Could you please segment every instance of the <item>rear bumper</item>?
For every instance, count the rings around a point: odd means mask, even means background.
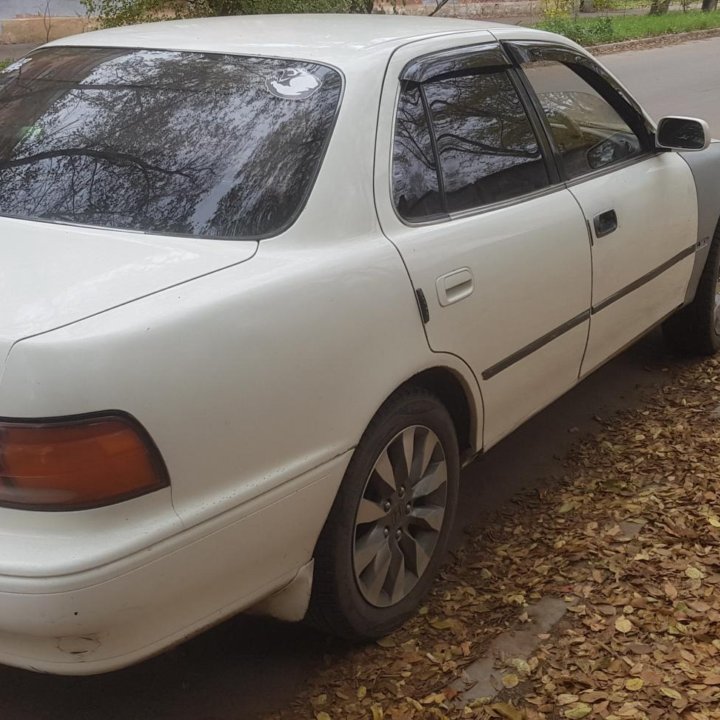
[[[115,670],[151,656],[256,603],[291,582],[300,568],[311,560],[315,543],[332,503],[349,458],[349,452],[288,483],[225,514],[115,562],[91,570],[58,576],[24,578],[0,576],[0,663],[43,672],[71,675],[87,675]]]

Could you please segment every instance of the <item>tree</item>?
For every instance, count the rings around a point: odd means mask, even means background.
[[[670,0],[652,0],[650,7],[649,14],[652,15],[662,15],[667,13],[669,9]]]
[[[449,1],[450,0],[435,0],[436,6],[429,14],[432,16],[436,15]]]
[[[703,0],[702,5],[702,12],[711,12],[716,10],[717,6],[718,0]]]
[[[649,14],[652,15],[663,15],[668,12],[671,0],[652,0],[650,7]]]

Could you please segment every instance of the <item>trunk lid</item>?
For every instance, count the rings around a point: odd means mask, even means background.
[[[256,253],[257,241],[231,241],[153,236],[132,232],[70,226],[0,218],[0,375],[10,348],[19,340],[55,329],[136,299],[249,259]]]

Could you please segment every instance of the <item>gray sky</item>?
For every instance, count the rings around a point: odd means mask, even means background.
[[[0,19],[4,19],[13,18],[19,15],[36,14],[45,12],[46,0],[0,0]],[[85,9],[79,0],[50,0],[50,14],[57,16],[68,16],[85,15]]]

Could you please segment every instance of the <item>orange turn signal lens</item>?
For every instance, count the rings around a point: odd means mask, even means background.
[[[38,510],[77,510],[116,503],[169,485],[167,471],[158,450],[144,429],[130,417],[118,414],[46,421],[0,421],[0,506]]]

